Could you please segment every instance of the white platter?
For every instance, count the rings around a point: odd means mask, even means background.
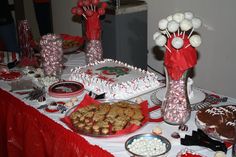
[[[204,101],[204,100],[206,97],[205,93],[200,90],[199,90],[195,88],[193,88],[193,94],[194,96],[189,99],[191,105],[192,104],[198,103],[203,101]],[[160,99],[158,100],[163,101],[166,91],[166,88],[160,88],[162,89],[158,89],[158,90],[155,94],[157,99]]]

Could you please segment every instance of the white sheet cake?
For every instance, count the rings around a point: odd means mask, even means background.
[[[88,91],[92,91],[97,94],[106,93],[106,99],[129,99],[138,96],[156,89],[160,87],[160,83],[158,81],[158,76],[155,74],[127,64],[122,62],[109,59],[104,59],[106,60],[96,62],[82,67],[77,67],[73,69],[69,79],[73,81],[77,81],[83,83],[85,87]]]

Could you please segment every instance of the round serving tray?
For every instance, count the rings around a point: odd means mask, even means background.
[[[61,82],[57,82],[51,85],[48,90],[50,96],[59,98],[63,98],[77,96],[81,94],[84,90],[84,85],[78,82],[72,81],[63,81]]]
[[[73,130],[79,134],[93,137],[102,137],[100,138],[104,137],[105,138],[116,137],[129,134],[134,132],[141,128],[142,127],[147,123],[147,120],[148,118],[144,116],[144,119],[141,121],[141,125],[140,126],[136,126],[131,129],[129,128],[124,128],[123,130],[119,131],[119,134],[118,132],[114,133],[106,134],[102,134],[90,133],[83,130],[79,130],[75,128],[72,126],[70,126],[72,130]],[[116,102],[120,102],[120,101],[124,102],[128,102],[133,105],[137,105],[137,103],[125,100],[112,100],[106,101],[108,100],[102,100],[101,103],[109,103],[111,105]],[[75,110],[78,106],[74,106],[66,112],[65,117],[69,118],[69,117]],[[99,103],[98,105],[100,105]]]

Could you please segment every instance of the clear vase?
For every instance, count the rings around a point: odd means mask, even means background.
[[[169,74],[169,73],[166,67],[165,69],[166,73],[166,93],[164,99],[162,103],[161,110],[162,115],[165,122],[172,125],[181,125],[185,123],[189,120],[191,113],[191,108],[190,104],[187,90],[188,70],[185,71],[180,79],[176,80],[173,80]]]
[[[88,40],[86,43],[85,51],[86,55],[86,62],[87,64],[92,63],[94,63],[96,61],[101,61],[103,58],[103,51],[102,47],[101,40]]]

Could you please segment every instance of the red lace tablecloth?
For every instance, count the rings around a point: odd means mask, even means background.
[[[23,102],[9,93],[1,89],[0,90],[0,157],[66,157],[109,157],[113,156],[113,155],[97,146],[89,144],[84,138],[73,132],[64,128],[47,117],[40,113],[35,109],[27,105]]]

